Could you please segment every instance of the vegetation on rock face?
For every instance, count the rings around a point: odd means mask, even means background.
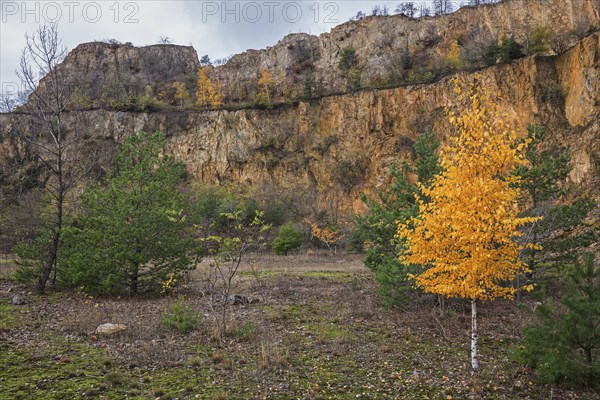
[[[346,81],[348,91],[355,91],[361,88],[361,69],[359,65],[359,61],[357,56],[356,51],[353,47],[346,47],[341,50],[338,67]]]
[[[337,161],[335,166],[331,172],[331,176],[334,181],[341,186],[342,189],[347,192],[349,191],[364,181],[367,170],[369,166],[369,158],[363,155],[357,155],[353,160],[345,159]]]
[[[208,67],[203,66],[199,68],[197,75],[197,80],[196,105],[201,108],[205,108],[209,107],[213,108],[217,108],[223,105],[224,96],[218,83],[211,80],[208,76]]]
[[[549,50],[550,46],[550,41],[553,35],[551,28],[547,26],[542,26],[535,29],[532,33],[530,39],[530,46],[529,53],[534,55],[543,54]]]
[[[524,57],[523,46],[516,41],[514,37],[510,36],[504,36],[499,43],[493,43],[487,48],[486,59],[489,66],[498,63],[509,63],[513,60]]]
[[[442,172],[434,177],[429,188],[421,187],[423,196],[417,196],[419,215],[399,225],[398,235],[406,241],[407,251],[400,256],[401,262],[425,266],[424,271],[416,275],[416,284],[428,292],[471,300],[472,313],[471,364],[474,371],[478,370],[477,345],[477,322],[476,303],[480,301],[512,296],[515,288],[505,287],[505,282],[512,279],[521,270],[526,270],[526,264],[518,259],[519,252],[526,246],[518,244],[514,239],[520,235],[518,228],[536,219],[519,216],[518,204],[519,196],[519,178],[512,173],[515,167],[523,163],[528,140],[517,144],[517,134],[504,122],[501,110],[474,84],[465,91],[457,85],[458,98],[467,102],[469,108],[460,115],[450,113],[450,121],[459,133],[442,151],[441,160]]]
[[[195,267],[194,242],[189,234],[183,209],[186,202],[185,196],[179,194],[179,187],[185,180],[185,170],[182,164],[163,154],[165,139],[161,133],[149,134],[141,132],[127,138],[116,159],[114,172],[109,176],[106,185],[90,188],[83,194],[82,211],[65,233],[63,254],[64,264],[63,278],[69,283],[82,288],[86,293],[115,295],[120,294],[134,295],[148,291],[158,293],[163,282],[173,276],[177,277]]]
[[[275,83],[272,73],[265,69],[260,71],[260,76],[258,80],[258,91],[255,100],[256,104],[263,106],[270,107],[273,101],[273,90]]]

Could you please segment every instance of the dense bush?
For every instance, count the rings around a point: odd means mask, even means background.
[[[52,225],[52,216],[47,213],[52,205],[52,197],[32,191],[25,195],[21,202],[16,204],[5,205],[0,203],[0,210],[4,213],[4,218],[0,218],[1,225],[0,234],[4,232],[12,240],[17,243],[12,246],[12,250],[17,256],[16,263],[18,267],[13,276],[16,281],[29,285],[38,281],[45,261],[49,255],[49,244],[52,240],[54,233]],[[60,276],[56,276],[56,268],[49,277],[51,285],[54,288],[61,285]],[[62,253],[58,252],[56,263],[60,266]],[[64,224],[70,224],[70,216],[64,216]]]
[[[161,315],[160,324],[167,328],[176,330],[182,333],[186,333],[197,328],[200,324],[202,315],[194,311],[188,306],[184,304],[184,300],[182,296],[180,296],[175,304],[166,312]]]
[[[439,143],[431,130],[427,130],[417,140],[414,144],[417,155],[414,170],[405,164],[404,169],[392,168],[391,173],[393,181],[391,185],[385,190],[378,192],[376,199],[363,198],[368,210],[366,214],[357,217],[355,230],[351,242],[361,242],[366,250],[365,265],[374,272],[374,276],[379,285],[379,292],[384,303],[389,306],[404,302],[412,289],[412,285],[407,278],[409,274],[417,272],[420,266],[404,265],[399,261],[398,256],[403,251],[402,244],[396,236],[398,221],[404,221],[411,217],[416,215],[418,208],[416,204],[415,196],[419,191],[418,187],[407,179],[407,172],[415,172],[421,183],[426,185],[440,169],[436,153]]]
[[[17,282],[25,284],[30,284],[38,279],[43,267],[43,263],[48,251],[48,244],[52,236],[52,231],[49,229],[43,229],[33,240],[19,243],[13,249],[18,258],[16,262],[18,267],[13,276]]]
[[[287,255],[289,251],[297,249],[302,245],[304,238],[303,233],[296,228],[294,224],[290,222],[285,224],[280,227],[278,235],[274,240],[272,246],[274,252],[279,255]]]
[[[167,278],[177,279],[195,266],[195,243],[188,230],[183,209],[188,200],[178,190],[185,178],[184,166],[169,156],[162,155],[165,139],[163,135],[139,132],[126,140],[116,159],[116,167],[105,186],[93,187],[85,192],[82,199],[82,212],[70,227],[65,229],[62,256],[64,263],[61,271],[66,281],[88,293],[108,295],[136,294],[144,292],[158,293]]]
[[[243,222],[249,222],[253,220],[257,211],[261,211],[263,216],[262,218],[265,223],[275,226],[279,226],[284,223],[290,207],[277,200],[270,198],[263,198],[259,199],[255,198],[250,195],[224,187],[210,188],[199,188],[192,197],[191,218],[193,223],[199,225],[207,225],[212,224],[212,227],[218,230],[226,230],[231,221],[222,214],[224,214],[240,211]]]
[[[561,382],[571,385],[600,386],[600,359],[598,355],[600,347],[600,267],[594,260],[593,253],[585,253],[582,264],[578,261],[570,268],[564,280],[561,296],[558,301],[548,301],[537,308],[536,312],[537,320],[535,324],[523,330],[524,339],[515,354],[519,360],[535,368],[542,379],[549,382]]]
[[[501,40],[499,44],[493,42],[487,49],[485,58],[488,65],[492,65],[498,62],[503,63],[509,63],[515,59],[521,58],[525,56],[522,45],[517,42],[512,36],[504,36]]]

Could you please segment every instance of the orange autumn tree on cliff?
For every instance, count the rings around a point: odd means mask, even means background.
[[[196,105],[201,108],[217,108],[222,106],[224,97],[220,86],[217,82],[213,82],[208,76],[208,67],[200,67],[197,74],[198,80],[198,88],[196,94]]]
[[[518,200],[520,195],[518,187],[521,178],[513,174],[514,167],[525,163],[524,151],[530,142],[519,140],[517,135],[504,120],[501,109],[484,95],[479,85],[473,84],[466,89],[457,84],[455,90],[461,102],[466,102],[468,108],[460,115],[449,112],[449,121],[458,133],[441,152],[440,161],[444,171],[436,176],[429,187],[421,187],[423,198],[417,197],[420,212],[418,216],[399,225],[398,235],[405,240],[407,252],[400,257],[402,262],[425,266],[423,273],[415,277],[416,284],[428,292],[471,300],[472,311],[471,360],[473,371],[477,372],[477,318],[476,303],[480,301],[512,296],[516,289],[505,285],[520,271],[526,270],[526,264],[517,258],[524,245],[514,241],[520,234],[518,228],[537,219],[519,217]]]

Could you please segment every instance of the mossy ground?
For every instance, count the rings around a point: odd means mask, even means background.
[[[368,271],[357,267],[322,268],[320,263],[312,270],[266,272],[260,275],[261,299],[259,303],[232,308],[228,337],[223,341],[215,340],[213,324],[197,280],[192,280],[183,291],[186,304],[205,315],[200,329],[187,334],[171,331],[160,325],[160,315],[175,303],[177,296],[158,299],[100,299],[69,292],[41,296],[27,295],[28,304],[21,306],[7,305],[6,289],[14,284],[0,280],[0,399],[349,399],[354,398],[371,399],[516,399],[571,398],[600,399],[600,393],[568,390],[539,383],[532,372],[509,361],[508,347],[518,341],[519,328],[528,317],[527,307],[517,307],[511,302],[488,303],[481,306],[480,335],[481,371],[475,380],[470,374],[468,346],[469,313],[467,305],[460,301],[450,302],[448,312],[440,316],[434,298],[422,296],[402,309],[387,310],[380,307],[375,295],[376,289]],[[236,292],[252,298],[258,297],[256,276],[241,276]],[[127,324],[127,330],[114,336],[101,336],[94,333],[96,326],[106,322]]]

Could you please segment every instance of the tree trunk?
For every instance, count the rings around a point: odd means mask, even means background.
[[[60,238],[58,229],[54,234],[51,242],[49,246],[49,251],[48,258],[44,264],[38,280],[37,289],[37,293],[44,293],[46,286],[46,284],[51,274],[56,258],[57,253],[58,245]]]
[[[133,297],[137,294],[138,288],[137,276],[131,276],[130,279],[131,280],[130,285],[130,296]]]
[[[585,358],[585,362],[587,366],[591,366],[592,364],[592,348],[590,347],[584,349]]]
[[[49,248],[48,258],[45,263],[40,274],[37,287],[37,291],[40,293],[44,293],[47,282],[51,274],[57,263],[57,258],[63,219],[63,207],[62,184],[62,178],[59,174],[59,192],[57,196],[56,213],[56,221],[55,230]]]
[[[129,275],[129,282],[130,296],[133,297],[137,295],[139,287],[139,269],[137,265],[133,265],[131,271]]]
[[[52,290],[56,290],[57,275],[58,265],[57,263],[58,259],[58,251],[57,253],[57,257],[55,258],[55,262],[53,268],[52,273],[50,286]]]
[[[472,315],[471,343],[471,356],[472,374],[476,374],[478,369],[477,348],[477,317],[476,300],[472,299],[471,301]]]

